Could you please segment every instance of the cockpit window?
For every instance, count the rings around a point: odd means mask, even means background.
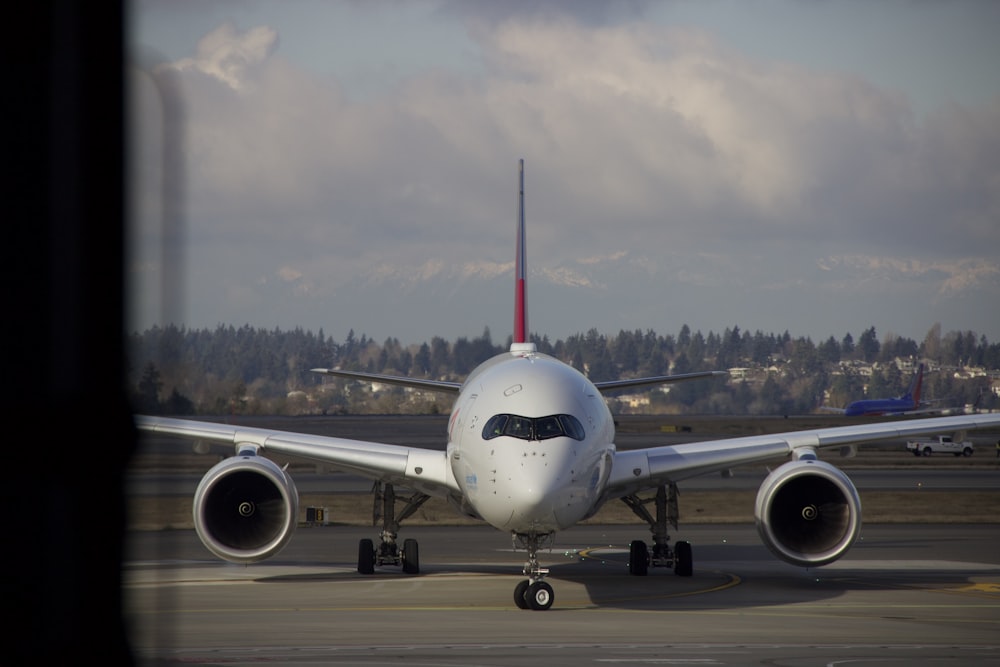
[[[508,419],[504,431],[505,434],[514,437],[525,439],[530,439],[532,432],[532,420],[525,418],[511,415]]]
[[[576,440],[584,441],[585,433],[583,426],[579,420],[571,415],[559,415],[559,421],[565,435]]]
[[[571,415],[554,415],[537,418],[530,418],[508,414],[500,414],[494,416],[487,421],[482,434],[484,441],[504,435],[526,440],[543,440],[556,437],[568,437],[582,441],[585,436],[585,432],[579,420]]]

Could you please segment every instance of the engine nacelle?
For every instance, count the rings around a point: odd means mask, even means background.
[[[861,504],[856,488],[844,473],[830,464],[817,460],[799,460],[786,463],[771,472],[762,484],[757,495],[755,507],[756,525],[762,541],[778,558],[793,564],[806,567],[823,565],[835,561],[850,549],[859,534],[861,523]]]
[[[272,461],[262,456],[242,454],[222,461],[209,470],[198,486],[194,497],[193,512],[196,531],[206,548],[222,559],[237,563],[248,563],[266,559],[279,552],[287,543],[293,534],[298,521],[298,494],[292,478]]]

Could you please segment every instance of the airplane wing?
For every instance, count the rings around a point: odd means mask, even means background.
[[[703,474],[722,471],[737,466],[778,460],[790,456],[796,457],[820,449],[855,446],[861,444],[967,430],[1000,427],[1000,413],[903,420],[715,440],[616,452],[606,494],[610,498],[619,497]]]
[[[396,376],[356,371],[348,371],[337,369],[314,368],[310,372],[365,381],[397,385],[437,392],[458,394],[463,383],[420,379],[402,376]],[[722,371],[710,371],[661,376],[657,376],[600,382],[594,382],[595,387],[602,392],[634,387],[647,386],[657,384],[666,384],[713,377],[727,377],[729,373]]]
[[[428,494],[441,497],[458,490],[444,451],[439,451],[388,444],[241,426],[237,425],[145,416],[135,416],[135,425],[142,431],[178,436],[194,440],[234,445],[237,449],[249,446],[264,452],[275,453],[325,464],[372,479],[416,489]]]
[[[335,369],[313,368],[310,372],[365,381],[397,385],[443,393],[457,394],[461,388],[462,384],[457,382],[438,381],[373,373]]]
[[[713,377],[728,377],[730,373],[723,371],[709,371],[661,376],[656,376],[592,383],[601,392],[634,387],[646,386],[656,384],[666,384]]]

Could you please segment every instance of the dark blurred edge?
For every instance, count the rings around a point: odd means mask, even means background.
[[[0,650],[0,665],[132,664],[123,625],[120,587],[124,513],[121,477],[136,442],[124,390],[124,154],[125,142],[124,49],[125,3],[45,0],[9,6],[4,109],[5,202],[2,209],[4,297],[3,365],[13,369],[2,384],[7,425],[3,489],[4,510],[3,571],[4,642]]]

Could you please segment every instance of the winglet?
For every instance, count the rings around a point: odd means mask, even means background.
[[[533,351],[533,346],[528,340],[526,265],[525,213],[524,204],[524,160],[520,159],[519,165],[518,212],[516,249],[515,272],[515,301],[514,324],[511,352]]]

